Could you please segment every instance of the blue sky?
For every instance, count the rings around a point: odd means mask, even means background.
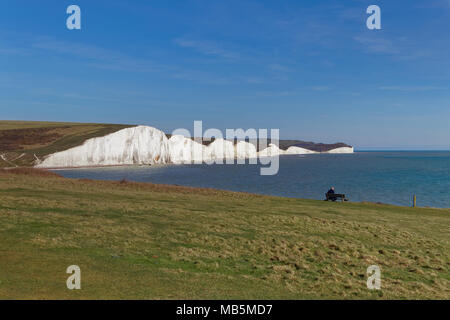
[[[2,0],[0,14],[0,119],[70,121],[145,124],[154,126],[168,132],[178,128],[192,129],[194,120],[203,120],[204,128],[280,128],[280,137],[320,142],[344,141],[362,149],[450,149],[450,0],[408,1],[347,1],[337,0],[309,1],[188,0],[184,1],[90,0],[55,1]],[[72,4],[80,5],[82,13],[82,30],[67,30],[66,25],[66,8]],[[371,4],[380,5],[382,15],[382,30],[368,30],[366,26],[366,8]]]

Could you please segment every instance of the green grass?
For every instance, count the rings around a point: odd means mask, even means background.
[[[340,203],[261,196],[213,190],[145,184],[63,179],[59,177],[15,174],[9,171],[0,174],[0,299],[36,299],[249,299],[389,299],[450,298],[450,264],[449,260],[450,210],[400,207],[384,205],[356,203]],[[380,266],[382,274],[382,291],[372,291],[366,288],[366,268],[373,264]],[[81,267],[83,289],[71,291],[66,288],[66,267],[74,264]]]
[[[0,167],[29,166],[33,166],[37,157],[40,159],[50,154],[72,148],[82,144],[88,139],[96,137],[101,137],[125,128],[132,127],[132,125],[108,124],[75,123],[53,122],[17,121],[0,121],[0,153],[6,160],[0,158]]]

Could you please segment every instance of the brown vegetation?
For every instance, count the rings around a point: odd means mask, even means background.
[[[60,177],[61,179],[61,176],[53,172],[41,169],[32,168],[26,167],[16,167],[18,168],[4,169],[0,169],[0,174],[6,175],[4,174],[23,175],[31,176],[44,177]]]
[[[29,166],[34,166],[36,159],[41,159],[50,154],[72,148],[82,144],[88,139],[107,135],[128,127],[133,127],[129,125],[99,124],[69,123],[35,122],[4,121],[0,121],[0,167]]]
[[[19,150],[34,145],[43,145],[48,144],[55,141],[63,136],[61,133],[56,132],[54,128],[30,128],[28,129],[18,129],[6,130],[0,131],[0,151],[6,151]]]

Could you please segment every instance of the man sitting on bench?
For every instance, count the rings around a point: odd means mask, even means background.
[[[335,192],[335,188],[333,187],[331,187],[326,194],[326,199],[324,200],[329,201],[327,200],[335,201],[339,198],[343,201],[348,201],[345,196],[344,194],[336,194]]]

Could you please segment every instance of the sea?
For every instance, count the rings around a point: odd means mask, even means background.
[[[362,152],[351,154],[321,154],[280,156],[278,174],[270,176],[260,176],[260,165],[247,164],[221,165],[197,165],[131,166],[56,170],[58,174],[70,178],[82,178],[104,180],[120,180],[125,179],[131,181],[213,188],[277,196],[324,200],[326,192],[331,186],[335,187],[336,193],[344,193],[351,202],[374,202],[406,206],[412,206],[414,194],[417,199],[417,206],[426,207],[450,208],[450,151],[376,151]]]

